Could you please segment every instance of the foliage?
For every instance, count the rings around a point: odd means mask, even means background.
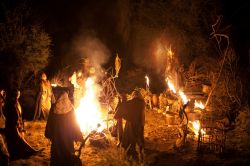
[[[42,69],[47,66],[50,50],[51,40],[47,33],[43,31],[39,25],[30,25],[31,20],[30,22],[29,18],[30,14],[25,6],[20,6],[11,11],[6,12],[4,20],[0,25],[0,60],[1,58],[0,65],[1,76],[5,81],[5,86],[9,86],[21,88],[24,84],[24,79],[33,74],[35,74]]]
[[[222,19],[221,15],[217,20],[215,24],[212,25],[212,29],[213,31],[211,35],[217,45],[217,56],[208,56],[198,57],[193,61],[189,67],[189,70],[185,73],[186,77],[186,84],[189,84],[189,87],[205,84],[211,85],[211,91],[209,92],[207,100],[205,106],[209,106],[209,109],[218,113],[223,116],[227,116],[230,122],[234,122],[237,115],[238,111],[242,104],[242,85],[239,73],[238,59],[232,46],[231,45],[229,35],[221,29],[227,30],[229,27],[221,28],[220,25]]]
[[[124,41],[129,41],[127,46],[133,56],[135,64],[150,68],[153,66],[155,71],[161,67],[159,63],[150,65],[148,63],[154,60],[152,44],[159,40],[163,45],[167,46],[171,45],[177,56],[185,66],[188,66],[196,56],[208,54],[213,51],[211,42],[209,40],[210,25],[212,24],[213,18],[218,10],[212,6],[220,6],[214,1],[190,0],[185,1],[175,0],[170,1],[160,0],[140,0],[136,1],[124,1],[120,4],[120,17],[118,30],[121,34]]]

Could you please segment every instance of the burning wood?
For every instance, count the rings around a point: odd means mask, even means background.
[[[77,108],[76,109],[76,116],[82,132],[85,133],[89,133],[93,130],[95,129],[97,124],[101,124],[102,126],[97,130],[102,131],[103,129],[104,123],[103,121],[104,117],[104,113],[101,111],[101,107],[99,102],[97,98],[99,92],[98,91],[98,87],[95,83],[93,78],[88,78],[85,82],[85,92],[83,97],[81,98],[79,107]]]
[[[204,109],[205,107],[201,101],[199,101],[199,102],[195,100],[194,107],[195,105],[195,109],[196,108]]]
[[[176,90],[173,83],[167,78],[166,77],[166,81],[169,88],[172,92],[176,94]]]

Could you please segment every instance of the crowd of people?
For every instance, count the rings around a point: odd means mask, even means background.
[[[34,116],[33,120],[46,120],[45,137],[51,141],[51,156],[50,165],[54,166],[67,165],[74,165],[75,159],[75,155],[74,142],[76,141],[84,143],[84,140],[75,116],[73,103],[72,102],[73,94],[70,90],[73,88],[62,87],[52,88],[45,73],[41,73],[40,87],[35,106]],[[7,91],[1,90],[0,103],[0,147],[1,145],[0,154],[0,165],[9,165],[10,160],[23,158],[32,155],[37,154],[39,150],[32,148],[26,140],[25,137],[25,133],[24,122],[22,118],[22,108],[19,102],[20,91],[17,89]],[[136,148],[137,144],[141,153],[144,148],[144,129],[145,117],[144,113],[145,105],[143,98],[139,90],[135,90],[132,94],[132,99],[127,100],[126,95],[121,95],[119,102],[114,115],[114,118],[117,122],[117,132],[119,144],[118,145],[126,150],[128,154],[136,158],[138,155]],[[125,127],[123,127],[123,121],[125,121]]]

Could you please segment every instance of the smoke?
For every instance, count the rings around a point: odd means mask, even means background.
[[[172,38],[164,36],[159,32],[148,31],[144,30],[146,32],[138,31],[137,36],[137,40],[135,43],[133,53],[133,62],[137,65],[146,69],[153,72],[154,73],[159,75],[163,75],[167,66],[167,51],[171,45],[172,47],[173,45]]]
[[[102,41],[96,37],[92,35],[79,35],[81,36],[74,40],[73,45],[73,52],[81,59],[88,59],[91,65],[91,67],[94,67],[96,74],[99,75],[102,73],[103,69],[103,65],[104,65],[108,62],[111,55],[110,51]]]

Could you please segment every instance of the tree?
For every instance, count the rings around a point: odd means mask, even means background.
[[[32,23],[31,16],[29,11],[25,5],[18,6],[14,10],[3,13],[3,19],[0,23],[0,74],[2,82],[1,83],[6,89],[19,88],[24,87],[24,80],[28,78],[31,75],[35,74],[42,69],[48,64],[48,60],[50,52],[50,48],[51,40],[48,34],[38,25]]]

